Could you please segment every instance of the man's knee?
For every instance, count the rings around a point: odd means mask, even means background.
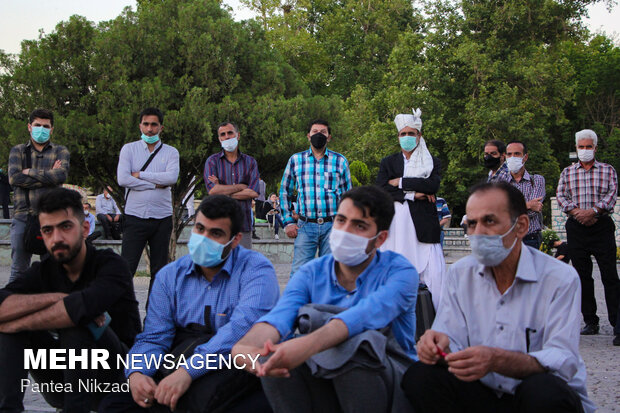
[[[445,368],[438,366],[425,364],[421,362],[416,362],[407,370],[402,379],[401,386],[405,393],[409,399],[419,398],[419,395],[426,394],[430,391],[437,388],[436,384],[442,381],[442,377],[447,376],[448,372]]]
[[[541,373],[530,376],[523,380],[516,390],[515,397],[518,411],[524,412],[537,411],[553,412],[558,411],[566,412],[570,411],[577,412],[583,412],[580,398],[568,385],[564,380],[550,373]]]

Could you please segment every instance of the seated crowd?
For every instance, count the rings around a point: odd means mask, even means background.
[[[387,239],[394,214],[393,201],[383,189],[375,186],[357,187],[345,193],[339,203],[329,241],[332,253],[307,262],[290,280],[281,297],[273,265],[260,253],[241,247],[243,211],[233,198],[215,195],[204,198],[198,209],[188,246],[189,254],[163,267],[153,283],[142,333],[131,274],[125,260],[110,250],[96,249],[86,241],[89,230],[79,193],[61,188],[50,190],[39,199],[38,215],[48,256],[0,291],[0,411],[23,411],[23,382],[29,372],[35,382],[74,383],[74,391],[42,392],[49,403],[68,412],[184,411],[189,412],[280,412],[357,411],[386,412],[537,411],[594,412],[585,387],[586,368],[578,352],[580,283],[575,269],[521,243],[530,223],[522,193],[505,182],[491,182],[474,187],[467,203],[468,229],[473,254],[450,266],[433,326],[415,343],[418,272],[403,255],[379,249]],[[245,361],[242,366],[225,365],[213,370],[191,364],[101,369],[64,369],[24,368],[24,349],[107,349],[111,355],[155,357],[172,353],[176,359],[218,355]],[[79,381],[89,379],[119,384],[129,381],[126,391],[76,391]]]

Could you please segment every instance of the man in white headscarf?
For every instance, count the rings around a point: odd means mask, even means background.
[[[440,229],[436,215],[435,196],[440,184],[440,161],[431,155],[421,134],[422,121],[420,109],[415,109],[412,114],[398,114],[394,120],[397,128],[401,152],[382,159],[376,183],[391,193],[395,206],[395,215],[391,225],[388,238],[380,249],[395,251],[405,256],[416,268],[420,276],[420,281],[426,284],[431,292],[435,308],[437,308],[440,297],[442,278],[445,268],[445,262],[440,242]]]

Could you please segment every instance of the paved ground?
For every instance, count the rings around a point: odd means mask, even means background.
[[[600,272],[595,264],[594,271],[596,283],[596,291],[599,313],[601,320],[601,333],[596,336],[582,336],[580,344],[581,354],[586,364],[588,373],[587,384],[589,396],[599,408],[598,412],[620,412],[620,347],[612,346],[612,329],[607,320],[606,308],[604,304],[603,289],[600,279]],[[54,412],[55,410],[48,405],[39,394],[28,392],[25,396],[24,402],[27,412]],[[136,277],[134,283],[137,296],[140,303],[140,311],[143,319],[148,286],[148,277]],[[282,289],[289,277],[290,265],[278,264],[275,269]],[[5,285],[9,277],[9,267],[0,267],[0,286]]]

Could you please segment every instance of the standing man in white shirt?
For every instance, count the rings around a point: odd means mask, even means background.
[[[126,188],[125,196],[124,227],[121,256],[127,260],[132,275],[136,271],[142,253],[148,242],[150,250],[150,263],[151,277],[149,291],[158,270],[168,263],[168,250],[172,227],[172,205],[171,186],[177,182],[179,171],[179,153],[174,147],[164,144],[159,136],[163,130],[163,114],[158,108],[146,108],[140,114],[140,122],[141,140],[125,144],[120,152],[117,175],[119,185]]]
[[[596,406],[587,398],[585,365],[579,353],[580,303],[580,283],[578,275],[572,267],[537,250],[523,247],[523,239],[528,232],[529,222],[525,200],[520,190],[505,182],[492,182],[479,185],[473,189],[466,205],[468,232],[473,254],[452,265],[447,274],[437,315],[432,327],[420,339],[417,346],[419,361],[409,368],[402,381],[402,386],[416,412],[461,412],[466,405],[469,411],[484,412],[593,412]]]

